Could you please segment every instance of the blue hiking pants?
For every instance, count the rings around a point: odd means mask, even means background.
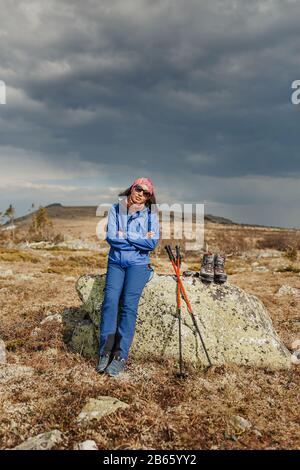
[[[123,267],[116,263],[108,262],[104,292],[104,298],[101,309],[99,355],[110,353],[123,358],[127,360],[129,351],[134,335],[138,308],[139,300],[145,285],[151,278],[153,274],[152,268],[147,265],[135,265]]]

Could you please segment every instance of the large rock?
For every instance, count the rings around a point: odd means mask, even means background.
[[[75,350],[86,356],[94,356],[97,352],[98,346],[98,342],[96,333],[96,329],[92,322],[88,320],[83,320],[80,324],[76,325],[72,336],[72,345]]]
[[[228,283],[221,285],[213,284],[205,285],[196,277],[183,278],[184,285],[212,362],[214,365],[230,363],[275,368],[289,368],[291,364],[290,353],[280,340],[273,327],[272,322],[262,302],[256,297],[247,293],[238,287]],[[159,354],[163,357],[170,356],[178,359],[178,321],[176,315],[176,281],[174,276],[155,275],[146,285],[140,300],[136,330],[131,352],[136,357],[148,357]],[[64,315],[65,327],[74,333],[70,337],[70,345],[75,351],[91,356],[97,356],[99,330],[99,313],[103,298],[103,291],[105,284],[105,274],[103,275],[86,275],[79,278],[76,284],[78,294],[83,303],[78,315],[79,320],[75,321],[71,309]],[[207,361],[190,315],[183,300],[182,303],[182,336],[184,361],[206,365]]]

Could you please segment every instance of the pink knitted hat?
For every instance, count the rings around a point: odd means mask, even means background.
[[[154,191],[154,186],[152,181],[150,178],[146,178],[142,177],[135,180],[131,187],[132,190],[136,185],[143,185],[147,186],[148,191],[153,195]]]

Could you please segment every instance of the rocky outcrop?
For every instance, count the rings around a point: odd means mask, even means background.
[[[278,336],[273,327],[272,322],[262,302],[256,297],[247,293],[237,286],[227,283],[220,285],[215,284],[205,285],[197,278],[192,276],[182,279],[212,362],[216,365],[229,363],[274,368],[288,368],[291,364],[291,355]],[[178,320],[176,316],[176,280],[174,276],[159,275],[155,273],[151,281],[146,284],[140,300],[136,330],[131,352],[134,357],[157,355],[173,357],[178,359]],[[79,278],[75,285],[83,306],[79,309],[69,309],[64,312],[63,318],[66,333],[65,338],[73,350],[88,356],[97,356],[99,329],[99,315],[103,298],[103,291],[105,284],[105,275],[86,275]],[[184,360],[193,363],[206,365],[207,361],[190,315],[183,300],[182,302],[182,335]]]

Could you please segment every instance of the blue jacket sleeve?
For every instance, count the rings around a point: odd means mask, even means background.
[[[130,231],[127,232],[127,239],[132,245],[141,250],[150,251],[154,250],[157,245],[159,241],[160,236],[159,219],[157,213],[151,213],[151,231],[155,233],[152,238],[146,238],[146,234],[141,237],[138,233]]]
[[[115,248],[125,250],[129,248],[133,249],[131,244],[130,244],[126,238],[120,238],[117,234],[116,212],[115,205],[112,205],[109,211],[107,227],[107,231],[105,239],[109,244],[111,246]]]

